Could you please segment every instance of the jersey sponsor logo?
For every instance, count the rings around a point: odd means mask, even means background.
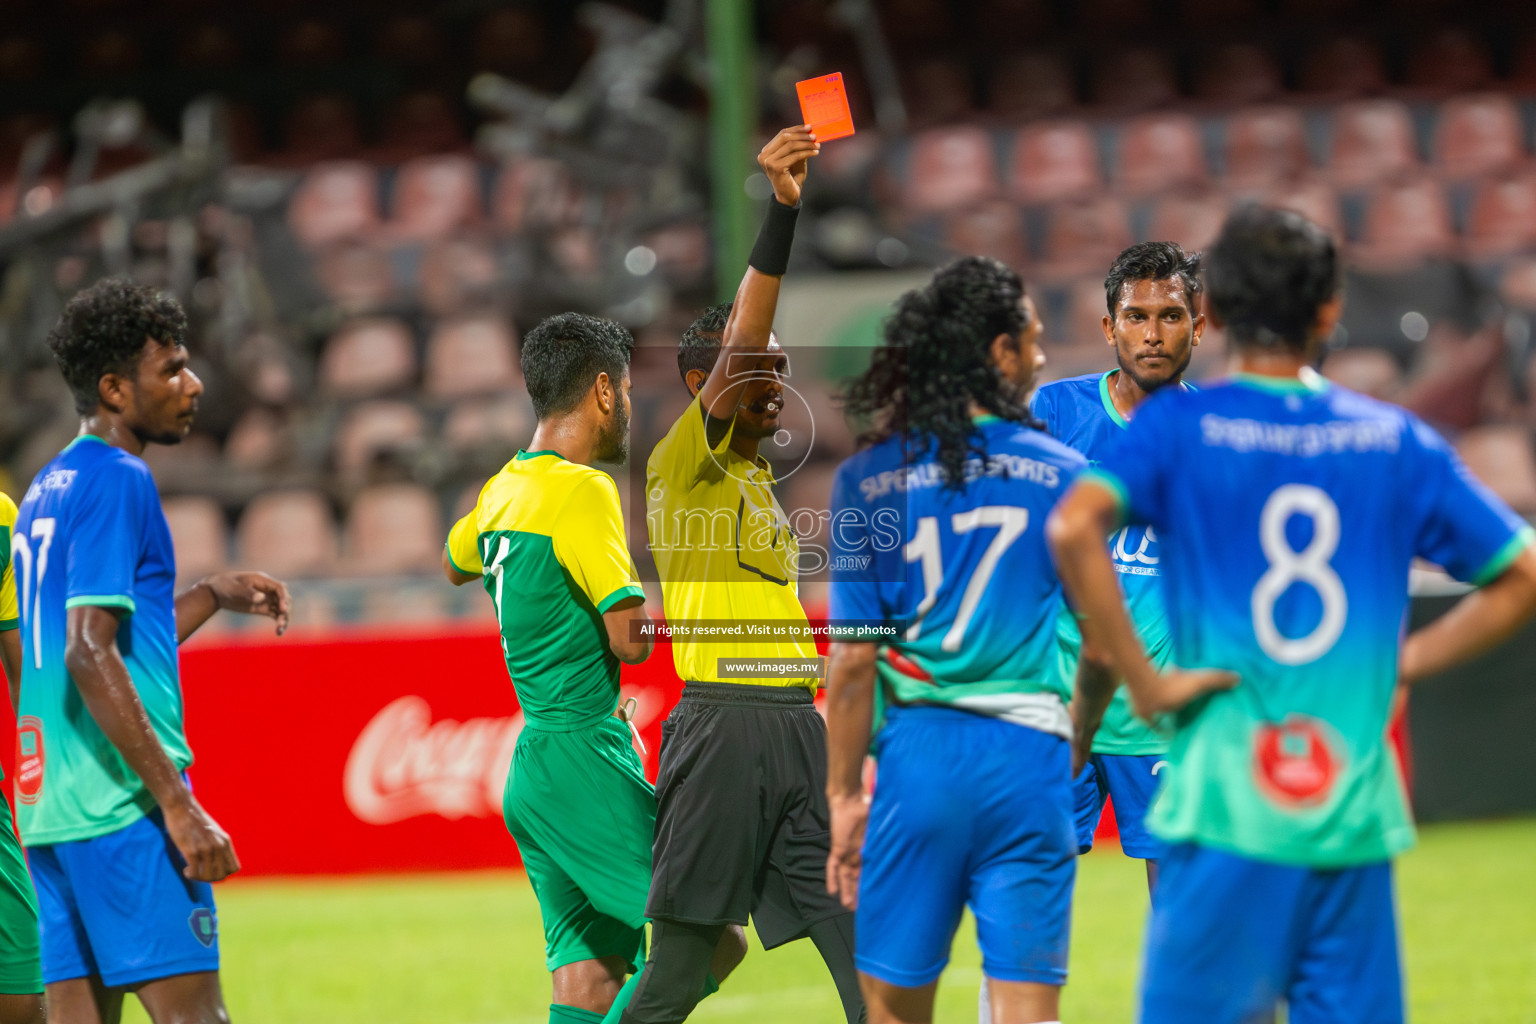
[[[31,805],[37,803],[43,787],[45,762],[45,747],[42,723],[37,717],[28,715],[21,718],[18,723],[16,755],[16,789],[21,803]]]
[[[1049,488],[1057,488],[1060,482],[1059,469],[1052,464],[1009,453],[992,453],[986,460],[971,458],[966,461],[964,473],[967,483],[989,476],[1033,482]],[[943,486],[947,478],[943,466],[934,462],[925,462],[916,465],[883,472],[861,479],[858,486],[866,501],[872,501],[885,496],[893,490],[900,492],[915,489]]]
[[[1259,727],[1254,737],[1254,768],[1258,788],[1275,803],[1290,807],[1303,807],[1318,804],[1327,799],[1339,775],[1342,759],[1339,749],[1340,745],[1327,724],[1319,720],[1293,714],[1280,724],[1265,723]]]
[[[36,479],[28,489],[24,500],[32,500],[47,492],[67,490],[77,477],[78,471],[71,469],[61,469],[52,471]]]
[[[1395,452],[1400,448],[1402,424],[1394,420],[1338,420],[1319,423],[1280,424],[1248,419],[1232,419],[1207,413],[1200,420],[1203,442],[1206,446],[1227,448],[1240,452],[1258,451],[1305,457],[1352,452],[1359,453],[1375,451]]]
[[[199,907],[193,910],[189,916],[188,923],[193,935],[200,944],[210,949],[217,939],[217,923],[215,915],[209,908]]]
[[[434,814],[453,821],[466,817],[501,817],[503,793],[516,744],[525,721],[521,710],[507,717],[486,717],[463,720],[443,719],[433,722],[430,705],[422,697],[408,694],[383,707],[362,730],[350,751],[343,773],[343,796],[354,816],[370,824],[388,824],[417,816]],[[655,699],[640,703],[641,712],[631,722],[637,731],[646,728],[661,709]]]

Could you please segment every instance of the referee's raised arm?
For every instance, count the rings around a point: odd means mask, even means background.
[[[753,249],[723,333],[720,356],[701,389],[701,404],[712,424],[719,423],[721,436],[734,416],[746,386],[763,359],[768,348],[783,274],[786,270],[800,206],[801,186],[807,174],[807,160],[821,149],[808,125],[782,129],[762,150],[757,159],[774,190],[767,216]]]

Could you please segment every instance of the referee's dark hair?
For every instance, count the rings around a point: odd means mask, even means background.
[[[173,346],[185,344],[188,325],[186,313],[175,299],[151,287],[136,285],[124,278],[107,278],[76,294],[65,306],[59,320],[47,337],[47,342],[72,393],[77,412],[83,416],[94,413],[100,402],[99,381],[107,373],[127,377],[135,375],[147,341]]]
[[[718,358],[723,342],[723,334],[733,306],[732,302],[728,301],[708,307],[684,332],[679,344],[677,357],[679,371],[686,385],[688,372],[699,369],[707,376],[712,370]]]
[[[969,412],[973,402],[1003,419],[1038,426],[1030,414],[1025,397],[1004,382],[991,361],[991,344],[999,335],[1020,336],[1030,322],[1023,306],[1025,286],[1018,274],[993,258],[963,257],[938,270],[928,285],[907,292],[898,300],[868,369],[850,384],[843,397],[846,412],[875,426],[860,436],[860,444],[873,444],[898,435],[906,439],[909,457],[917,457],[931,444],[937,444],[937,461],[944,467],[946,489],[964,489],[966,461],[974,455],[987,459],[985,439]]]
[[[1336,246],[1326,231],[1295,212],[1247,204],[1229,216],[1216,242],[1206,251],[1205,280],[1211,310],[1225,327],[1229,341],[1241,347],[1306,349],[1322,306],[1336,295],[1340,286],[1340,269]]]
[[[1200,253],[1188,253],[1177,243],[1169,241],[1148,241],[1135,244],[1121,252],[1111,267],[1105,281],[1106,302],[1109,315],[1115,317],[1126,283],[1138,281],[1177,280],[1183,287],[1187,309],[1192,319],[1199,313],[1199,301],[1203,288],[1200,276],[1201,258]]]
[[[612,320],[578,313],[563,313],[546,318],[524,337],[521,350],[521,364],[527,388],[537,417],[541,420],[552,414],[567,412],[576,406],[600,373],[606,373],[616,390],[630,364],[634,342],[629,330]]]

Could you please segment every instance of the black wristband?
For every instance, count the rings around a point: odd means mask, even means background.
[[[763,274],[771,276],[781,276],[786,273],[800,206],[785,206],[774,197],[770,197],[768,209],[748,261],[750,266]]]

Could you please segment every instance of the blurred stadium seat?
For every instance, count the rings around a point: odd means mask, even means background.
[[[371,165],[356,161],[327,161],[316,164],[308,170],[290,202],[288,213],[289,223],[296,237],[304,244],[313,247],[374,232],[379,223],[379,199],[377,173]]]
[[[1163,197],[1154,206],[1147,234],[1148,238],[1154,240],[1171,240],[1192,251],[1204,249],[1216,239],[1227,213],[1229,205],[1226,195],[1218,192],[1192,192]]]
[[[408,328],[398,320],[379,318],[353,320],[331,337],[322,353],[319,368],[319,381],[325,392],[335,397],[350,398],[373,396],[397,389],[411,382],[416,372],[414,344]]]
[[[486,317],[467,317],[446,322],[434,332],[428,342],[425,361],[425,393],[434,398],[453,398],[495,391],[521,384],[521,373],[514,350],[514,339],[506,324],[498,319]]]
[[[1463,92],[1486,87],[1492,77],[1492,63],[1486,44],[1476,35],[1462,27],[1446,26],[1422,38],[1413,46],[1407,61],[1408,81],[1410,85],[1426,90],[1443,93]]]
[[[1230,106],[1267,102],[1277,97],[1283,90],[1281,70],[1272,53],[1263,47],[1250,43],[1232,43],[1219,47],[1202,63],[1195,95],[1209,103]],[[1233,7],[1237,5],[1223,2],[1216,6]]]
[[[1107,111],[1122,112],[1157,108],[1177,101],[1179,95],[1177,75],[1171,56],[1164,48],[1134,47],[1114,52],[1093,64],[1092,95],[1095,105]]]
[[[323,576],[336,568],[338,551],[337,531],[329,501],[316,490],[284,490],[259,495],[247,505],[237,525],[237,546],[240,565],[261,569],[282,578]]]
[[[1465,240],[1469,256],[1481,260],[1508,256],[1536,246],[1536,175],[1528,171],[1523,174],[1486,179],[1478,184],[1469,213]]]
[[[957,254],[970,254],[990,257],[1018,270],[1030,261],[1022,213],[1017,206],[1004,200],[997,200],[948,216],[944,222],[944,239],[946,246]]]
[[[995,117],[1005,122],[1016,122],[1065,113],[1075,104],[1075,92],[1070,67],[1058,54],[1041,51],[1011,54],[1001,60],[993,70],[990,80],[988,110]]]
[[[1397,360],[1384,350],[1375,348],[1350,348],[1331,351],[1322,364],[1321,371],[1324,376],[1344,387],[1383,400],[1392,401],[1402,384],[1402,371]]]
[[[228,565],[229,531],[223,512],[218,503],[208,497],[194,495],[168,498],[161,502],[174,544],[178,585],[187,585],[210,573],[222,570]]]
[[[1419,162],[1411,114],[1405,104],[1394,100],[1376,99],[1343,104],[1333,114],[1328,169],[1335,183],[1344,187],[1370,185],[1413,169]]]
[[[445,534],[437,498],[429,491],[417,485],[399,483],[380,485],[363,490],[354,499],[346,521],[345,562],[351,571],[360,575],[397,575],[431,571],[439,566]]]
[[[1442,173],[1451,178],[1468,178],[1511,168],[1522,162],[1526,155],[1523,143],[1524,129],[1518,109],[1510,96],[1496,93],[1480,93],[1448,99],[1439,110],[1434,142],[1435,161]]]
[[[1102,271],[1132,240],[1127,213],[1123,203],[1110,196],[1058,204],[1052,208],[1046,236],[1045,265],[1039,270],[1050,275],[1070,276],[1091,271]]]
[[[912,138],[902,195],[902,206],[908,213],[919,215],[956,210],[994,197],[1000,192],[993,141],[989,134],[979,127],[959,126],[930,129]]]
[[[1456,239],[1450,206],[1443,188],[1435,179],[1425,176],[1400,179],[1380,186],[1371,194],[1367,207],[1358,255],[1372,263],[1414,263],[1429,257],[1448,255],[1454,248]]]
[[[455,230],[478,224],[483,216],[478,165],[466,155],[435,155],[414,158],[401,167],[395,182],[389,230],[397,237],[414,240],[439,239]]]
[[[1456,449],[1468,468],[1486,485],[1518,512],[1525,514],[1536,514],[1536,455],[1533,451],[1531,434],[1527,427],[1512,425],[1489,425],[1469,429],[1457,439]]]
[[[1008,163],[1008,181],[1011,195],[1022,203],[1042,203],[1089,195],[1099,190],[1103,182],[1097,146],[1091,129],[1082,121],[1060,120],[1025,126],[1015,137]]]
[[[1265,187],[1301,176],[1308,168],[1309,160],[1304,123],[1300,111],[1293,106],[1271,105],[1240,110],[1231,115],[1225,123],[1224,166],[1223,182],[1229,189],[1242,190]]]
[[[1207,174],[1199,126],[1190,115],[1176,113],[1158,113],[1135,118],[1126,123],[1119,136],[1116,160],[1116,185],[1127,196],[1145,196],[1181,187],[1200,185],[1206,180]]]
[[[354,486],[363,483],[378,457],[386,455],[412,455],[421,447],[426,431],[425,419],[414,403],[395,400],[371,400],[356,405],[347,412],[336,429],[333,449],[335,467],[343,484]]]

